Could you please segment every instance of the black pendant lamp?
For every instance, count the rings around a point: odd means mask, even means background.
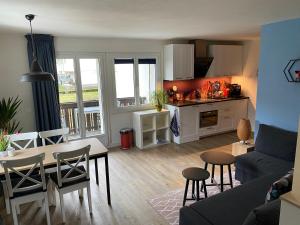
[[[47,81],[55,81],[55,80],[52,74],[47,72],[44,72],[39,64],[37,59],[35,46],[34,41],[34,37],[33,37],[31,21],[35,18],[35,15],[31,14],[27,14],[29,15],[25,15],[25,17],[30,23],[31,37],[32,45],[33,53],[32,51],[33,57],[33,59],[31,65],[30,72],[22,75],[21,77],[21,81],[24,82],[28,82]]]

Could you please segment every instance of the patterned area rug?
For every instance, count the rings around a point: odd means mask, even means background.
[[[150,204],[158,214],[159,214],[171,225],[178,225],[179,223],[179,211],[182,206],[183,201],[184,189],[184,188],[176,190],[172,191],[171,191],[164,194],[156,197],[150,200],[149,201]],[[208,197],[215,195],[219,193],[220,193],[220,189],[216,186],[207,186],[207,189]],[[240,185],[240,182],[234,179],[233,178],[233,183],[234,187]],[[224,173],[224,183],[229,183],[228,180],[228,175]],[[192,186],[191,185],[192,182],[190,182],[188,197],[190,199]],[[186,206],[187,206],[195,202],[196,201],[186,201]],[[200,191],[200,198],[204,197],[204,193]],[[226,190],[230,188],[230,186],[224,186],[225,191]],[[209,184],[211,180],[207,180],[207,184]],[[217,177],[216,180],[219,184],[219,180]],[[234,178],[234,174],[233,172],[233,176]]]

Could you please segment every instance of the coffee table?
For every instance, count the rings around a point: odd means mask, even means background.
[[[232,155],[224,152],[214,151],[208,151],[201,154],[200,157],[205,163],[205,165],[204,169],[207,170],[208,166],[208,164],[212,164],[212,169],[211,184],[206,184],[206,186],[219,186],[222,193],[224,190],[224,186],[226,185],[230,185],[232,189],[233,188],[232,175],[231,170],[231,166],[235,161],[235,157]],[[215,168],[215,166],[220,166],[220,184],[217,183],[214,178]],[[230,183],[225,183],[224,185],[224,166],[228,166],[229,178]]]

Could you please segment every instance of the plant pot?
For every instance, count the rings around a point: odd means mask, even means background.
[[[156,110],[159,112],[163,111],[162,110],[162,105],[156,105]]]
[[[8,152],[6,151],[0,151],[0,157],[4,157],[8,156]]]

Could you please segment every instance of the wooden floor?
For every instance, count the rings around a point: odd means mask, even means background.
[[[123,151],[116,148],[109,151],[110,176],[112,200],[112,207],[107,206],[106,191],[104,175],[104,161],[99,160],[100,181],[100,185],[96,186],[95,179],[91,181],[92,190],[93,216],[89,217],[86,190],[84,193],[84,197],[82,201],[78,198],[78,192],[65,195],[65,207],[67,224],[74,225],[86,225],[90,224],[101,225],[167,225],[167,223],[152,209],[147,200],[169,191],[184,187],[184,180],[181,173],[184,168],[194,166],[204,166],[199,156],[201,152],[208,150],[231,151],[231,143],[238,141],[234,133],[229,133],[216,136],[205,138],[198,141],[180,145],[172,144],[162,146],[155,148],[143,150],[134,149],[127,151]],[[44,209],[39,207],[35,204],[28,204],[21,207],[21,216],[19,217],[23,225],[37,225],[46,224]],[[50,207],[52,225],[62,224],[61,221],[60,206],[57,198],[57,207]],[[2,209],[0,214],[4,217],[6,225],[12,224],[12,218]],[[91,178],[95,177],[93,168]]]

